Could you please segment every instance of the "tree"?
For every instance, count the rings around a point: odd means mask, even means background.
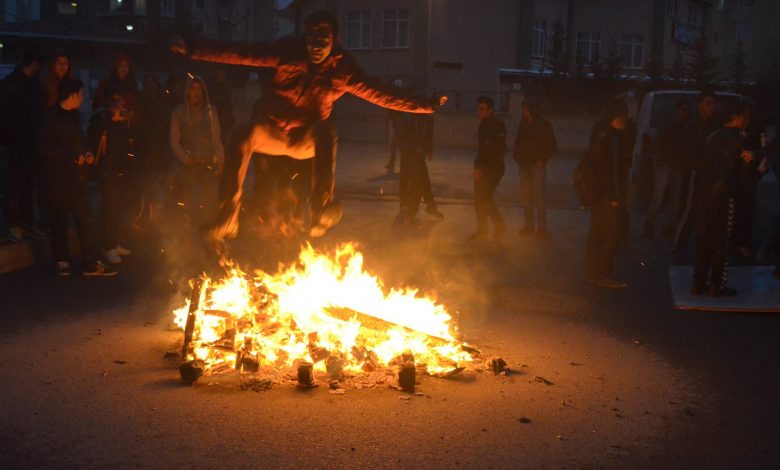
[[[688,71],[687,75],[693,80],[699,89],[705,88],[712,83],[716,76],[716,59],[710,54],[708,44],[704,35],[701,35],[694,44],[691,59],[688,64]]]
[[[749,69],[748,65],[746,62],[746,57],[742,45],[742,41],[738,41],[736,45],[734,56],[734,61],[732,65],[732,80],[735,86],[741,85]]]
[[[546,55],[544,68],[551,71],[553,76],[560,77],[566,76],[570,73],[572,56],[571,52],[567,46],[568,42],[568,32],[560,20],[554,20],[552,27],[550,45],[546,50]]]

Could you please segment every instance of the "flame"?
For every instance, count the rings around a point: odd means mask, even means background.
[[[381,281],[363,269],[363,255],[350,243],[340,245],[332,256],[318,253],[309,244],[301,250],[298,261],[274,274],[257,271],[250,276],[235,266],[228,267],[224,278],[217,280],[206,279],[201,291],[190,354],[185,360],[197,359],[204,362],[206,373],[242,367],[242,359],[261,367],[270,366],[280,370],[297,366],[301,362],[312,362],[316,370],[361,372],[385,368],[413,359],[418,367],[424,366],[429,374],[443,374],[473,359],[456,339],[457,331],[452,317],[443,306],[415,289],[385,289]],[[189,309],[189,302],[174,311],[176,325],[184,329]]]

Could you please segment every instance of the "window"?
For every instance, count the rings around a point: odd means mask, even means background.
[[[736,3],[736,9],[739,10],[745,10],[750,9],[754,6],[754,1],[752,0],[737,0]]]
[[[175,17],[175,0],[160,0],[160,17],[171,18]]]
[[[383,12],[382,48],[407,48],[409,45],[409,11],[405,9],[385,9]]]
[[[371,10],[351,10],[347,12],[346,33],[346,49],[371,49]]]
[[[577,35],[577,62],[580,64],[590,64],[598,62],[600,58],[600,33],[586,32],[579,32]]]
[[[676,18],[677,12],[677,0],[667,0],[666,3],[666,13],[667,15],[673,17],[671,18]]]
[[[58,15],[69,16],[77,15],[78,11],[78,3],[75,1],[63,1],[61,0],[56,2],[56,12]]]
[[[40,20],[40,0],[4,0],[4,18],[7,23],[30,21]]]
[[[546,20],[539,19],[535,19],[533,24],[532,43],[531,45],[532,49],[532,57],[543,58],[545,54],[546,31],[547,25]]]
[[[749,42],[752,36],[752,29],[750,24],[746,23],[734,23],[733,28],[734,33],[734,37],[737,42],[742,42],[744,43]]]
[[[110,5],[110,9],[111,13],[133,15],[133,14],[140,15],[146,15],[146,0],[111,0]]]
[[[625,34],[620,36],[620,56],[622,66],[630,68],[642,68],[643,64],[643,35],[637,35]]]
[[[687,23],[692,26],[696,26],[697,14],[697,7],[692,1],[689,5]]]

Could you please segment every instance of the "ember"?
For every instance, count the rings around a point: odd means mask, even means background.
[[[451,316],[440,304],[412,289],[385,291],[381,281],[363,270],[363,256],[350,244],[343,244],[332,257],[317,253],[310,245],[303,249],[297,262],[273,275],[260,271],[249,275],[232,266],[224,279],[199,279],[193,282],[193,292],[188,302],[174,312],[176,324],[185,331],[181,371],[182,379],[191,383],[201,377],[231,371],[270,373],[275,376],[285,376],[305,387],[313,386],[315,372],[333,377],[365,375],[392,369],[399,370],[404,389],[414,391],[415,369],[431,375],[445,376],[462,371],[478,351],[456,340],[457,331]]]

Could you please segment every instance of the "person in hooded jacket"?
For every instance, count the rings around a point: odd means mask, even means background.
[[[285,37],[272,44],[235,44],[227,47],[203,41],[189,47],[178,37],[171,45],[172,51],[198,60],[273,69],[261,118],[239,134],[230,146],[227,176],[231,177],[229,192],[232,196],[223,202],[220,216],[209,234],[217,242],[237,234],[243,184],[253,152],[276,156],[286,155],[296,159],[313,160],[314,172],[313,190],[310,199],[310,236],[321,236],[341,219],[341,207],[333,198],[337,133],[329,120],[334,103],[347,92],[380,106],[405,112],[432,113],[435,104],[443,105],[447,98],[442,96],[436,104],[428,99],[407,95],[402,89],[387,85],[381,80],[367,75],[357,64],[353,58],[336,44],[339,29],[337,19],[329,12],[319,10],[308,15],[304,20],[304,37]]]
[[[110,69],[109,76],[101,80],[92,103],[92,110],[96,111],[102,108],[107,108],[108,102],[111,97],[107,95],[107,90],[119,90],[124,100],[125,106],[131,117],[138,111],[138,90],[133,67],[132,61],[128,55],[124,53],[119,53],[115,57]]]
[[[212,220],[216,213],[216,205],[218,178],[224,167],[224,151],[220,134],[220,124],[216,108],[210,104],[205,83],[201,78],[194,76],[187,81],[184,88],[184,101],[175,108],[171,116],[170,133],[170,144],[177,162],[177,170],[182,193],[182,201],[177,201],[184,209],[191,222],[198,226]]]
[[[117,88],[104,90],[108,98],[107,107],[99,110],[92,116],[88,132],[88,149],[97,158],[95,163],[100,183],[102,243],[106,259],[111,264],[122,263],[121,256],[129,256],[132,252],[120,244],[120,231],[122,226],[140,211],[140,198],[136,186],[139,156],[137,145],[137,133],[135,122],[131,119],[121,90]]]

